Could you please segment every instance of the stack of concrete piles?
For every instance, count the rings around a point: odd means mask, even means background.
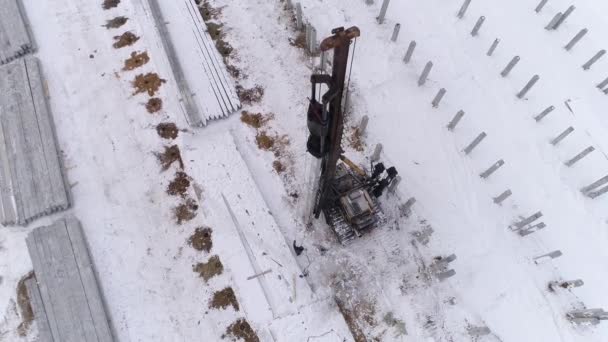
[[[38,342],[113,342],[113,337],[105,309],[104,302],[97,282],[97,278],[81,226],[75,218],[70,217],[58,221],[49,226],[37,228],[30,233],[26,241],[34,268],[35,277],[27,280],[26,285],[39,333]]]
[[[0,67],[0,224],[5,225],[25,225],[39,217],[69,208],[69,198],[63,175],[55,137],[53,124],[44,92],[42,75],[37,58],[27,57]]]
[[[25,13],[22,7],[21,0],[0,0],[0,65],[8,63],[18,58],[34,51],[34,46],[32,36],[29,31],[29,27],[26,18]]]

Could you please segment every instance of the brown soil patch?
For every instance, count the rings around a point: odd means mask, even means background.
[[[258,129],[262,127],[263,125],[274,117],[273,113],[266,116],[265,116],[261,113],[253,113],[246,111],[242,111],[241,116],[241,121],[246,124],[254,128]]]
[[[299,32],[295,39],[290,39],[289,41],[291,46],[297,47],[298,48],[305,49],[306,47],[306,37],[305,33],[301,32]]]
[[[176,173],[174,180],[173,179],[169,184],[166,191],[168,195],[185,197],[187,193],[188,187],[189,189],[191,182],[191,178],[185,173],[180,171]]]
[[[215,40],[215,44],[218,51],[223,57],[228,57],[233,51],[234,50],[232,46],[221,37],[219,37]]]
[[[199,5],[199,10],[202,16],[204,21],[214,20],[219,18],[221,14],[223,8],[213,8],[209,3],[207,0],[196,0],[196,4]]]
[[[133,87],[137,90],[132,94],[135,95],[141,93],[146,93],[150,96],[154,96],[164,82],[166,84],[166,80],[162,79],[155,73],[149,73],[145,74],[138,74],[133,82]]]
[[[279,160],[275,160],[273,163],[273,167],[278,174],[280,174],[286,171],[286,166]]]
[[[260,342],[259,338],[248,322],[244,319],[240,318],[229,326],[226,331],[226,334],[230,335],[236,339],[241,339],[247,342]]]
[[[239,311],[239,305],[234,292],[230,286],[220,291],[215,292],[212,299],[210,303],[210,308],[221,309],[225,309],[229,306],[231,306],[237,311]]]
[[[123,70],[132,70],[140,67],[148,63],[150,59],[147,52],[138,53],[136,52],[131,52],[131,57],[126,60],[125,59]]]
[[[174,213],[176,220],[177,224],[180,225],[185,222],[190,221],[196,217],[196,212],[198,209],[198,204],[192,199],[186,199],[184,203],[181,204],[174,208]]]
[[[22,337],[26,336],[32,323],[34,319],[34,315],[33,310],[31,306],[30,300],[25,283],[27,280],[32,279],[34,275],[33,271],[24,276],[18,283],[17,290],[17,303],[19,308],[22,321],[17,328],[18,334]]]
[[[120,16],[107,21],[105,25],[102,25],[108,29],[118,28],[124,25],[128,20],[128,18],[123,16]]]
[[[339,310],[344,318],[347,325],[355,341],[356,342],[367,342],[367,339],[361,327],[357,324],[357,320],[353,311],[348,309],[344,303],[340,300],[336,298],[336,302],[338,306]]]
[[[105,10],[109,10],[109,9],[117,7],[120,2],[120,0],[104,0],[102,7]]]
[[[286,147],[291,143],[286,135],[280,136],[275,135],[271,136],[264,131],[260,131],[256,136],[256,142],[259,148],[266,151],[272,151],[277,158],[284,156]]]
[[[231,55],[234,49],[225,39],[225,34],[224,36],[222,29],[224,24],[220,24],[212,22],[207,22],[207,31],[210,36],[215,43],[217,49],[220,54],[225,58]]]
[[[193,266],[193,271],[197,273],[206,281],[207,281],[213,277],[222,274],[223,270],[223,265],[216,254],[209,259],[207,263],[199,263]]]
[[[349,139],[349,145],[355,150],[359,152],[363,152],[364,150],[364,144],[362,135],[357,128],[353,128],[353,132]]]
[[[257,84],[254,88],[246,89],[239,85],[236,88],[237,94],[240,100],[244,104],[251,104],[259,102],[263,98],[264,94],[264,88]]]
[[[210,22],[206,24],[207,28],[207,31],[213,40],[217,40],[221,38],[222,36],[222,29],[223,25],[211,22]]]
[[[165,151],[162,153],[156,153],[157,156],[160,162],[162,167],[162,171],[165,171],[170,168],[173,163],[178,162],[179,164],[179,168],[182,169],[184,168],[184,165],[179,147],[176,145],[172,145],[174,146],[165,147]]]
[[[150,98],[146,104],[146,108],[148,112],[152,114],[153,113],[159,112],[162,109],[163,103],[162,99],[158,98]]]
[[[200,227],[195,230],[193,235],[188,239],[188,244],[193,248],[198,251],[210,252],[213,244],[212,241],[212,229],[208,227]]]
[[[256,142],[259,148],[267,151],[272,149],[275,145],[275,140],[276,138],[269,136],[268,136],[266,132],[261,132],[256,135]]]
[[[117,49],[132,45],[140,39],[140,37],[136,36],[136,35],[129,31],[126,32],[119,36],[115,36],[114,38],[115,42],[112,46]]]
[[[241,74],[241,70],[237,67],[229,63],[229,61],[225,61],[226,67],[231,76],[235,78],[236,79],[240,78]]]
[[[156,128],[158,135],[165,139],[175,139],[177,138],[179,133],[179,129],[177,127],[174,123],[159,123]]]

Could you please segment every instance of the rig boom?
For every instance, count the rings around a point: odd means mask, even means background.
[[[372,165],[373,174],[368,176],[365,171],[344,156],[341,144],[344,128],[344,117],[342,102],[345,92],[345,84],[351,43],[361,34],[357,27],[345,29],[341,27],[332,30],[332,36],[325,39],[320,46],[322,53],[333,49],[333,67],[331,75],[315,74],[311,75],[312,91],[307,116],[307,122],[310,133],[307,143],[308,152],[321,160],[321,172],[318,189],[315,198],[313,215],[317,218],[323,213],[327,222],[337,234],[341,242],[346,242],[363,231],[376,226],[383,221],[383,215],[377,199],[398,173],[394,168],[385,169],[383,164]],[[325,85],[329,89],[317,99],[317,88],[321,89],[321,85]],[[385,170],[388,175],[382,179]]]

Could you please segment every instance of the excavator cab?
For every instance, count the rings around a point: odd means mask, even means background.
[[[353,227],[355,229],[360,232],[374,225],[377,221],[375,214],[376,206],[368,191],[364,189],[357,189],[344,196],[340,199],[340,203],[345,214],[346,219]]]

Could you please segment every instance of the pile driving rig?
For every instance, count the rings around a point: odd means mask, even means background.
[[[357,26],[346,29],[340,27],[331,31],[333,35],[322,41],[319,49],[323,52],[333,50],[332,74],[315,74],[311,75],[312,91],[307,116],[307,123],[310,134],[307,143],[307,151],[316,158],[321,159],[321,172],[318,189],[314,199],[314,215],[317,219],[322,212],[326,220],[343,244],[384,223],[385,219],[381,208],[377,200],[398,174],[394,167],[386,169],[382,162],[371,166],[371,175],[344,156],[341,144],[344,128],[344,118],[342,105],[351,43],[361,34]],[[320,90],[323,84],[329,89],[323,94],[317,94],[317,86]]]

